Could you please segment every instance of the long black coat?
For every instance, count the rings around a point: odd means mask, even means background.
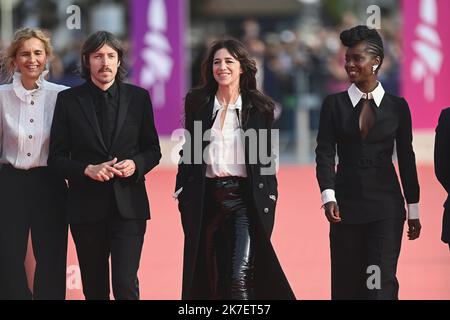
[[[372,222],[390,218],[405,218],[405,209],[404,200],[396,172],[392,160],[394,142],[396,145],[400,175],[404,194],[407,203],[418,203],[420,190],[418,182],[415,158],[412,146],[412,132],[410,110],[405,99],[386,93],[383,98],[379,107],[373,106],[375,113],[375,122],[365,139],[361,138],[359,126],[359,118],[361,110],[361,103],[353,107],[347,91],[328,96],[324,101],[321,112],[316,152],[317,176],[321,192],[326,189],[333,189],[336,193],[336,197],[343,223],[355,224]],[[336,171],[335,159],[336,151],[339,159]]]
[[[95,112],[94,103],[91,96],[88,82],[79,86],[60,92],[56,103],[51,131],[48,163],[49,167],[62,177],[68,179],[69,185],[69,191],[67,203],[68,223],[80,223],[98,221],[106,217],[109,213],[111,197],[111,185],[114,192],[114,198],[120,213],[125,219],[149,219],[150,215],[148,199],[145,186],[145,175],[160,162],[161,155],[158,136],[154,124],[151,101],[147,91],[134,85],[118,83],[120,98],[116,129],[110,149],[105,146]],[[84,170],[88,164],[99,164],[113,159],[115,156],[120,161],[126,159],[132,159],[136,165],[136,170],[133,176],[125,178],[115,178],[107,182],[97,182],[84,175]]]
[[[442,186],[444,187],[448,195],[450,192],[450,108],[442,110],[436,130],[434,157],[435,174]],[[450,244],[450,201],[448,196],[444,204],[445,211],[444,209],[442,231],[442,236],[441,238],[443,242]]]
[[[270,241],[271,234],[273,229],[276,203],[278,198],[276,174],[261,175],[261,170],[264,166],[258,157],[257,164],[247,164],[247,173],[250,180],[251,192],[256,213],[257,241],[255,257],[255,294],[257,299],[296,299],[283,272]],[[182,299],[207,299],[207,280],[203,255],[201,233],[205,188],[206,164],[201,156],[201,164],[192,164],[180,163],[177,176],[175,191],[183,186],[183,191],[178,196],[178,204],[185,236],[184,253],[183,284]],[[213,121],[213,112],[214,96],[203,100],[201,104],[196,111],[186,115],[186,126],[193,137],[193,121],[200,121],[202,125],[202,137],[206,130],[211,128]],[[267,129],[270,133],[270,121],[252,105],[248,95],[243,94],[243,130],[252,129]],[[186,143],[179,155],[194,154],[195,143]],[[247,138],[245,144],[245,151],[246,159],[249,159],[249,143]],[[186,105],[193,103],[190,94],[186,98]],[[270,138],[263,149],[271,150]],[[201,151],[208,145],[209,141],[203,141]]]

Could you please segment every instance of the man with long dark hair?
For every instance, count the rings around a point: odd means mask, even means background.
[[[100,31],[91,35],[83,45],[81,55],[81,76],[87,81],[83,84],[58,94],[51,132],[48,165],[61,176],[67,179],[69,184],[68,209],[68,220],[76,247],[80,266],[85,299],[109,299],[109,256],[111,256],[113,294],[116,299],[139,299],[139,288],[137,274],[147,221],[150,217],[149,205],[145,187],[145,174],[157,165],[161,157],[159,142],[154,122],[151,102],[147,90],[122,82],[125,72],[123,65],[123,50],[119,41],[110,32]]]

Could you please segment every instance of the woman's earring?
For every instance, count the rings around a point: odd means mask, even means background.
[[[376,69],[377,71],[378,65],[374,65],[372,68],[373,70],[373,74],[375,74]]]

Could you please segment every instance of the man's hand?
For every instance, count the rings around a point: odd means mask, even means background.
[[[337,223],[341,221],[341,219],[339,209],[337,203],[333,201],[332,201],[325,203],[324,208],[325,214],[327,218],[330,223]]]
[[[88,165],[83,173],[90,178],[97,181],[104,182],[108,181],[116,176],[122,177],[122,172],[114,167],[117,161],[117,158],[115,158],[110,161],[102,163],[95,165]]]
[[[407,233],[409,240],[415,240],[415,239],[419,238],[421,229],[420,219],[408,219],[408,229]]]
[[[114,163],[114,168],[120,171],[122,174],[120,177],[124,178],[129,177],[133,175],[136,169],[136,166],[134,161],[129,159],[127,159],[115,164]]]

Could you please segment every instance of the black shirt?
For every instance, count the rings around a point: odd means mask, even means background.
[[[116,81],[105,91],[96,86],[92,81],[88,81],[91,95],[94,103],[97,120],[103,136],[105,144],[108,148],[111,146],[113,136],[114,136],[117,118],[118,109],[120,100],[118,86]]]

